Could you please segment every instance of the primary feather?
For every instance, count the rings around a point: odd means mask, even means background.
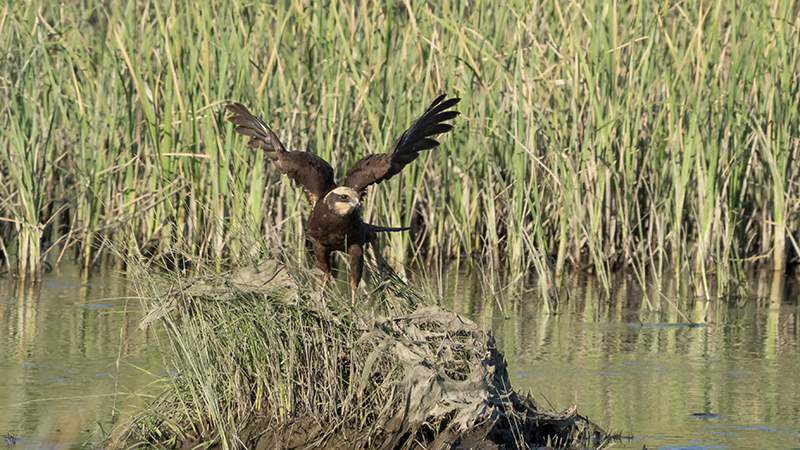
[[[370,185],[379,183],[390,178],[401,171],[406,165],[413,161],[419,156],[419,152],[437,147],[439,143],[434,137],[440,134],[448,132],[453,129],[452,125],[443,122],[453,119],[461,113],[450,109],[460,101],[460,97],[444,100],[446,96],[442,94],[434,100],[426,110],[408,129],[404,131],[387,153],[381,154],[368,155],[357,162],[347,171],[344,185],[352,188],[361,193]]]
[[[261,119],[251,114],[247,107],[240,103],[234,103],[225,107],[235,115],[226,119],[236,125],[235,131],[251,138],[248,142],[249,146],[263,150],[266,157],[284,174],[303,187],[306,195],[312,206],[316,204],[318,200],[324,197],[327,192],[336,187],[333,168],[324,160],[318,156],[308,152],[300,151],[288,152],[275,134]]]

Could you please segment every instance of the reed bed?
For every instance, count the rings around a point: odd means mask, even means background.
[[[95,3],[33,0],[0,6],[0,228],[5,261],[21,278],[38,279],[42,258],[74,257],[90,268],[108,245],[145,258],[165,253],[227,266],[262,251],[305,258],[302,225],[307,208],[301,192],[234,134],[225,119],[224,104],[239,100],[264,117],[290,149],[309,149],[331,162],[339,174],[365,154],[384,151],[439,91],[461,96],[461,117],[440,148],[429,153],[366,197],[365,218],[384,225],[419,225],[415,233],[391,235],[382,248],[398,268],[465,257],[487,261],[511,275],[538,272],[543,289],[569,271],[589,269],[607,281],[609,272],[628,266],[643,280],[690,273],[698,286],[738,279],[749,262],[766,264],[780,272],[798,252],[798,147],[800,143],[800,21],[795,3],[786,0],[721,2],[459,2],[262,2],[114,1]]]

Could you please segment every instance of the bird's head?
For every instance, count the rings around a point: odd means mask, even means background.
[[[325,196],[324,201],[331,211],[341,216],[345,216],[361,210],[361,198],[357,191],[348,187],[342,186],[334,189]]]

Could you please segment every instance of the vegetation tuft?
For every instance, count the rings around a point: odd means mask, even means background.
[[[385,244],[397,267],[470,256],[520,275],[532,270],[544,274],[589,268],[607,282],[609,271],[631,266],[642,280],[697,272],[699,285],[739,278],[747,262],[764,262],[780,272],[797,252],[800,187],[797,162],[800,139],[800,14],[793,1],[690,2],[622,1],[612,2],[336,2],[220,2],[158,1],[60,2],[38,0],[0,5],[0,246],[6,263],[22,277],[39,278],[42,258],[74,257],[90,268],[108,244],[145,258],[172,250],[191,260],[236,263],[251,256],[242,229],[269,231],[268,249],[286,245],[300,253],[305,206],[302,194],[238,137],[223,119],[225,103],[239,100],[264,117],[290,149],[308,149],[330,161],[339,173],[366,153],[382,152],[439,91],[461,96],[461,118],[438,150],[432,151],[368,196],[365,219],[392,226],[415,225],[417,233],[393,235]]]
[[[149,315],[143,320],[142,326],[165,326],[173,371],[169,387],[152,406],[113,432],[107,445],[114,448],[153,446],[161,448],[307,448],[400,449],[423,448],[469,448],[480,442],[482,448],[529,448],[534,444],[576,449],[603,444],[607,434],[573,411],[561,415],[541,410],[530,398],[517,395],[510,386],[504,358],[495,347],[493,338],[466,319],[425,303],[414,290],[397,281],[392,290],[381,288],[370,297],[375,304],[364,313],[350,310],[349,297],[325,294],[326,305],[315,291],[306,289],[299,274],[289,274],[285,265],[269,262],[222,276],[191,280],[156,275],[148,271],[137,272],[137,284]]]

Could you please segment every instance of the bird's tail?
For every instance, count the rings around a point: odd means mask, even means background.
[[[375,225],[369,225],[371,226],[373,231],[376,232],[395,232],[406,231],[410,230],[415,227],[387,227]]]
[[[366,242],[372,242],[376,240],[378,232],[393,232],[406,231],[411,229],[415,227],[387,227],[370,224],[365,223],[367,228],[366,237]]]

